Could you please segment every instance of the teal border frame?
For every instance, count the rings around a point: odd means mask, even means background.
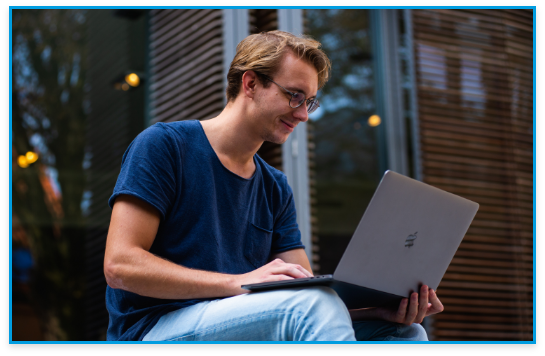
[[[174,343],[185,344],[323,344],[537,344],[536,339],[536,252],[536,141],[536,15],[536,6],[275,6],[152,6],[9,6],[9,13],[9,139],[9,252],[9,344],[150,344],[170,344]],[[335,8],[350,9],[533,9],[533,15],[533,269],[533,341],[444,341],[410,342],[383,341],[379,342],[275,342],[234,342],[230,341],[214,342],[156,342],[134,341],[121,342],[107,341],[12,341],[12,297],[11,293],[12,277],[12,9],[19,9],[337,9]]]

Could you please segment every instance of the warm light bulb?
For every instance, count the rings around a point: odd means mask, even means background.
[[[123,91],[125,91],[129,90],[129,85],[127,83],[123,83],[121,87]]]
[[[25,156],[28,163],[29,164],[31,164],[37,161],[38,157],[38,154],[30,151],[28,152],[27,152]]]
[[[18,165],[22,168],[27,168],[29,164],[26,157],[27,156],[21,155],[18,158]]]
[[[377,115],[373,115],[369,117],[368,122],[369,126],[374,127],[379,126],[381,122],[381,118]]]
[[[139,85],[140,81],[140,79],[138,75],[134,73],[129,73],[131,74],[126,75],[125,80],[128,84],[134,87],[136,87]]]

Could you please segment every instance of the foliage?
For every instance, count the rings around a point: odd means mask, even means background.
[[[12,78],[13,174],[13,214],[24,231],[32,252],[34,267],[30,288],[33,293],[31,297],[40,313],[46,338],[60,340],[82,340],[83,296],[83,285],[85,222],[81,207],[85,183],[85,177],[83,169],[86,118],[85,99],[88,88],[85,83],[87,53],[85,40],[86,28],[85,10],[48,10],[12,10],[13,73]],[[24,154],[28,151],[38,152],[40,159],[27,168],[20,168],[17,164],[17,155]]]

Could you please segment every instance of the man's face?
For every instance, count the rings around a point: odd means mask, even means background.
[[[289,106],[291,95],[274,83],[270,82],[270,86],[267,88],[260,87],[260,93],[255,97],[258,113],[258,132],[263,140],[280,144],[285,142],[289,135],[300,122],[307,122],[308,116],[306,103],[295,109]],[[315,98],[318,87],[318,81],[317,70],[310,64],[303,60],[299,60],[293,53],[289,52],[284,56],[277,74],[272,79],[281,86],[292,92],[299,92],[304,94],[306,98]]]

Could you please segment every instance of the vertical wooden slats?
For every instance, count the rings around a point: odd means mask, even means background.
[[[223,108],[223,78],[222,55],[223,51],[222,10],[154,10],[150,12],[150,100],[150,115],[152,123],[160,121],[164,122],[195,119],[197,120],[208,119],[218,115]]]
[[[480,210],[438,288],[438,293],[445,306],[445,311],[433,317],[433,340],[532,340],[533,336],[533,140],[533,15],[531,10],[412,10],[420,128],[420,139],[424,181],[447,191],[463,196],[480,204]]]

